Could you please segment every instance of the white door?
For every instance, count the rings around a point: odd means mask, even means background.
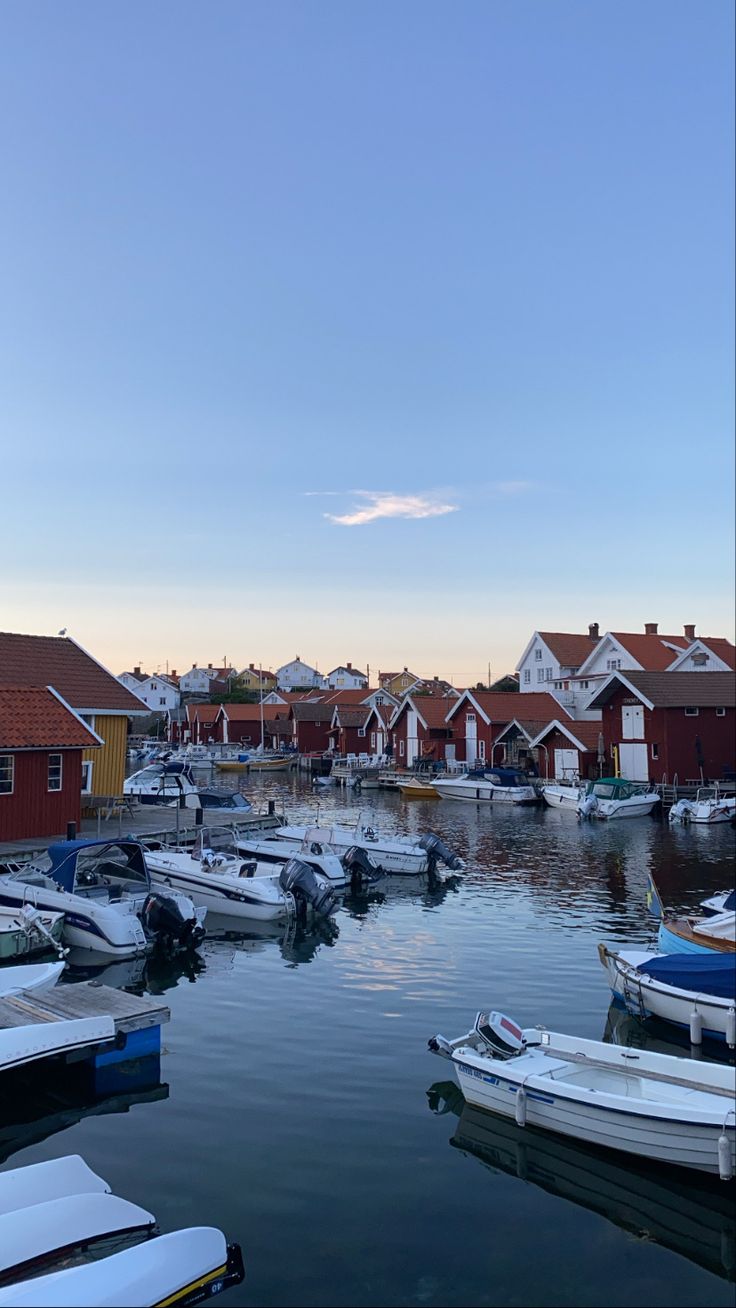
[[[451,743],[447,743],[445,749],[445,756],[447,764],[455,762],[455,742]]]
[[[621,743],[619,747],[619,766],[622,777],[634,781],[645,781],[649,780],[648,767],[648,757],[646,744],[637,744]]]
[[[644,740],[644,709],[642,705],[623,705],[622,710],[622,737],[626,740]]]
[[[466,718],[466,761],[471,764],[475,762],[477,757],[477,723],[474,715],[469,714]]]
[[[570,780],[577,776],[579,772],[579,758],[577,749],[561,749],[555,748],[554,752],[555,770],[554,774],[556,779],[561,779]]]

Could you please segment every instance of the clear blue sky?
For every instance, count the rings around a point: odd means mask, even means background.
[[[534,0],[409,0],[103,4],[6,0],[0,8],[0,405],[3,506],[0,627],[53,634],[63,626],[117,671],[134,663],[283,662],[297,653],[324,668],[345,660],[469,679],[511,668],[533,630],[639,629],[649,619],[665,630],[733,635],[734,245],[733,6],[730,0]]]

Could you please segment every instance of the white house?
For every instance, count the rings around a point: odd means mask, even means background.
[[[598,646],[600,640],[598,623],[591,623],[587,634],[535,631],[523,653],[517,667],[520,694],[543,691],[550,693],[573,717],[587,716],[586,705],[594,683],[586,684],[586,679],[578,679],[577,674]],[[594,713],[596,719],[601,715]]]
[[[235,673],[235,669],[228,667],[215,668],[211,663],[204,667],[193,664],[191,670],[180,677],[179,682],[179,687],[182,694],[209,694],[213,681],[228,683]]]
[[[316,669],[304,663],[297,654],[295,659],[276,670],[277,688],[283,690],[290,690],[306,688],[324,688],[326,684],[325,678]]]
[[[342,665],[332,670],[326,677],[326,686],[331,689],[358,689],[367,688],[368,684],[367,676],[354,667],[349,661],[346,665]]]
[[[119,676],[118,680],[140,698],[151,712],[164,712],[175,709],[179,706],[181,699],[179,691],[174,683],[166,675],[155,674],[148,676],[141,674],[140,669],[135,669],[133,673],[124,673]]]
[[[722,638],[695,638],[692,644],[671,663],[666,671],[736,671],[736,648],[728,641]],[[687,633],[690,628],[684,628]]]

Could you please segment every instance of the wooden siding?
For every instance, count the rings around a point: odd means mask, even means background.
[[[105,742],[103,746],[84,751],[83,761],[93,761],[91,794],[107,796],[121,795],[123,791],[127,750],[128,720],[126,716],[106,715],[97,714],[94,718],[92,725],[97,735]]]
[[[65,836],[68,821],[79,823],[81,818],[81,802],[82,750],[57,750],[22,751],[0,750],[4,754],[15,754],[14,789],[12,794],[0,794],[0,840],[4,841],[37,837]],[[48,790],[48,755],[61,752],[63,758],[62,777],[62,789],[53,793]]]

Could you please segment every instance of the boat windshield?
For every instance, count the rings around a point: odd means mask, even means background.
[[[234,833],[226,828],[216,828],[202,827],[196,838],[192,851],[192,857],[199,859],[206,857],[210,858],[217,855],[235,859],[239,857]]]
[[[336,853],[334,846],[325,837],[325,831],[318,828],[307,828],[302,842],[300,852],[316,856]]]
[[[528,785],[528,779],[520,772],[510,769],[493,769],[484,773],[485,777],[495,785],[503,787],[519,787]]]
[[[136,773],[130,779],[142,783],[151,782],[158,779],[164,775],[164,766],[156,763],[148,766]]]
[[[647,784],[631,782],[621,778],[610,778],[590,783],[588,793],[602,799],[624,800],[641,795],[651,793],[651,789]]]
[[[131,891],[148,888],[149,879],[145,864],[135,845],[121,845],[111,844],[104,846],[95,846],[87,850],[80,850],[77,858],[74,885],[74,890],[103,885],[110,887],[119,886],[121,893],[127,886]]]

